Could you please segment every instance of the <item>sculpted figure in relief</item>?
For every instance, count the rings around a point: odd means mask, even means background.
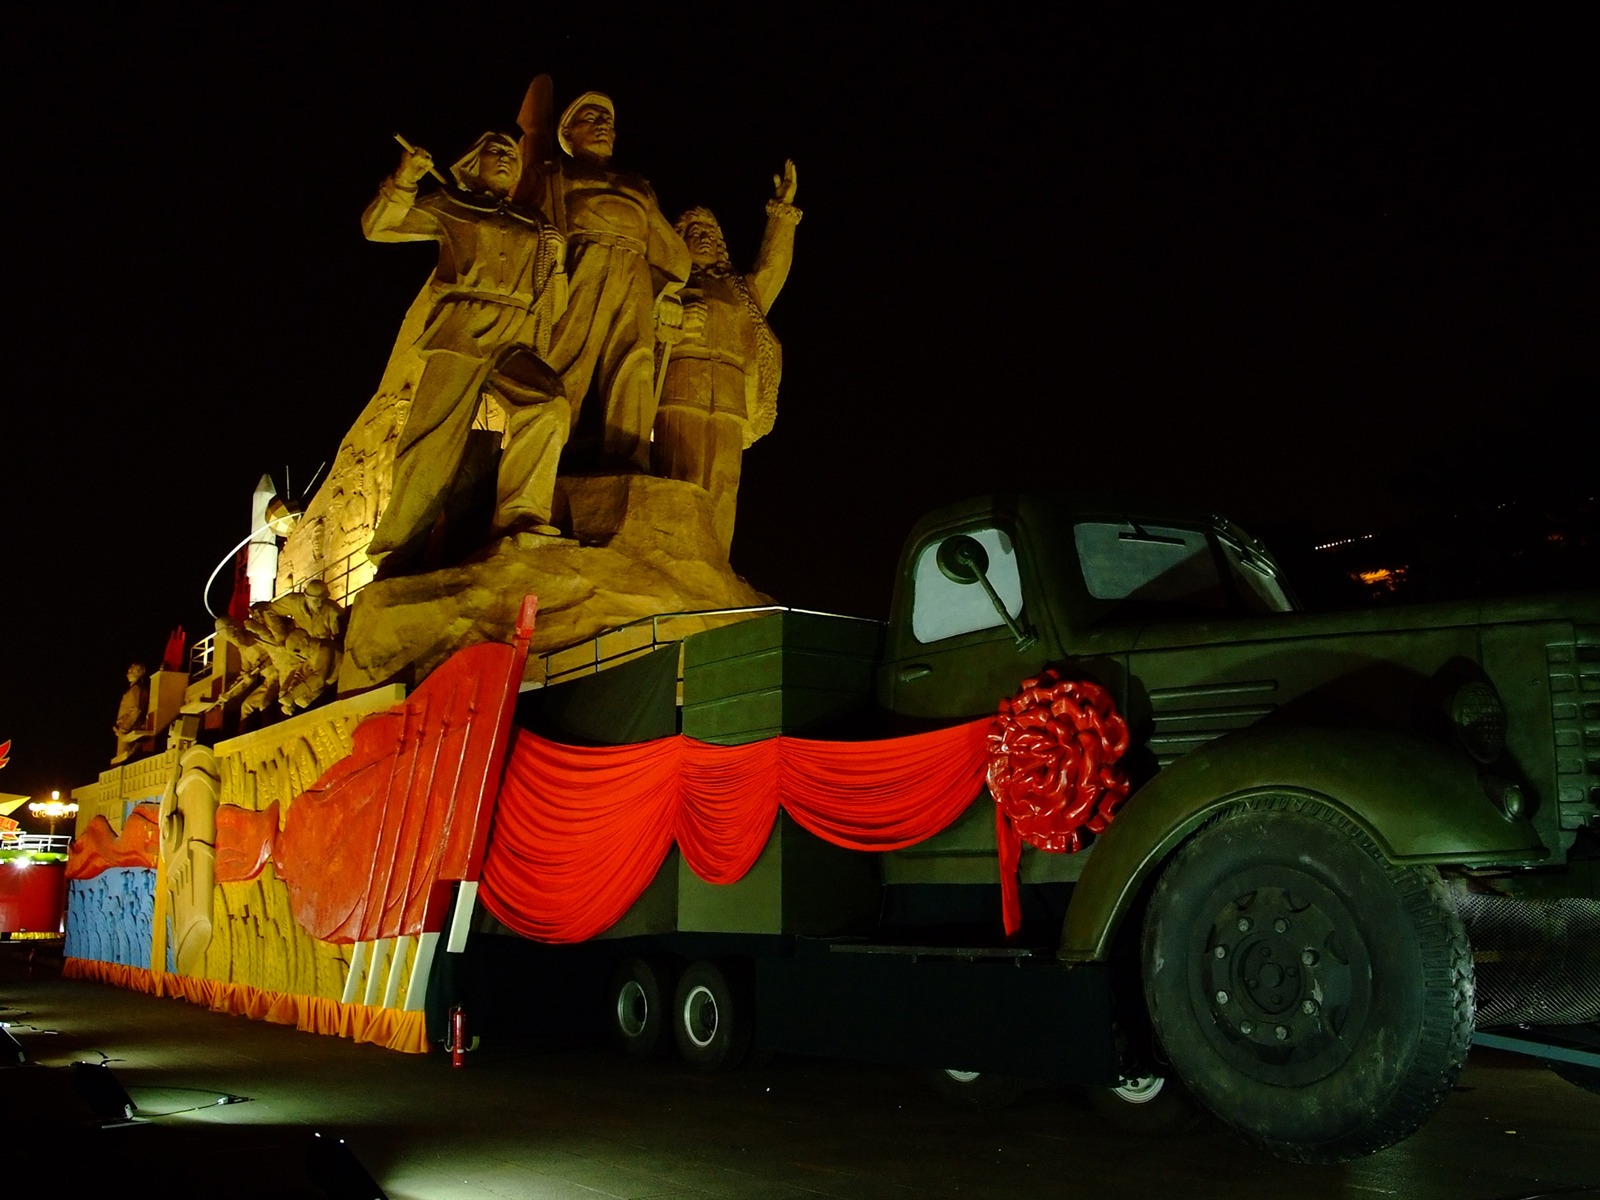
[[[774,176],[775,194],[767,203],[767,223],[753,269],[744,275],[733,269],[719,223],[709,209],[696,208],[684,213],[675,224],[694,261],[684,296],[685,338],[665,354],[662,395],[654,424],[653,463],[657,475],[698,484],[711,495],[715,527],[724,555],[731,545],[743,451],[773,428],[782,362],[780,346],[765,318],[789,274],[800,210],[793,205],[798,178],[792,161],[786,161],[782,176]]]
[[[202,975],[212,935],[217,831],[216,814],[219,802],[220,777],[215,758],[208,747],[190,746],[180,756],[179,780],[163,794],[159,815],[160,848],[165,867],[174,964],[179,975]]]
[[[240,673],[228,689],[211,704],[214,709],[242,698],[239,715],[241,730],[250,727],[263,712],[276,705],[285,716],[308,709],[335,684],[342,658],[345,610],[330,597],[326,583],[312,579],[303,590],[253,605],[242,624],[225,617],[216,619],[217,631],[240,649]]]
[[[543,360],[566,298],[563,240],[538,212],[511,200],[523,169],[518,144],[510,136],[484,133],[451,170],[459,188],[444,187],[419,198],[419,182],[434,169],[428,151],[406,147],[396,173],[385,181],[361,220],[366,237],[382,242],[435,240],[441,246],[416,347],[424,363],[395,452],[392,493],[366,553],[377,561],[400,550],[412,558],[445,504],[451,482],[462,462],[470,429],[485,390],[509,415],[498,473],[494,533],[502,535],[528,529],[548,534],[556,465],[570,425],[570,412],[559,381]]]
[[[327,586],[322,580],[311,580],[302,592],[291,593],[253,607],[243,626],[259,645],[265,647],[276,668],[279,707],[287,716],[312,706],[336,680],[340,664],[345,613],[342,607],[329,597]]]
[[[232,683],[212,704],[211,708],[222,708],[240,699],[239,726],[242,731],[255,724],[261,713],[277,703],[279,682],[276,665],[266,645],[262,643],[239,622],[225,616],[216,619],[216,633],[240,649],[240,672]]]
[[[577,424],[591,390],[602,411],[598,465],[606,470],[649,471],[649,443],[658,396],[655,366],[657,338],[671,342],[681,335],[682,313],[677,293],[688,276],[691,258],[681,238],[665,217],[647,180],[611,168],[616,132],[614,105],[608,95],[587,91],[568,106],[555,127],[561,153],[529,183],[523,195],[546,212],[567,237],[570,300],[550,348],[549,363],[561,378]],[[549,119],[531,101],[544,76],[531,87],[523,109],[524,143],[531,154],[542,153],[542,123]]]

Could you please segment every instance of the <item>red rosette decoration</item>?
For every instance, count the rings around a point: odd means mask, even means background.
[[[1050,667],[1036,677],[1025,681],[1015,696],[1002,702],[988,737],[989,763],[986,782],[999,810],[1022,840],[1038,849],[1053,852],[1076,852],[1087,843],[1087,834],[1103,832],[1130,791],[1130,781],[1118,762],[1130,744],[1128,729],[1105,688],[1088,680],[1066,678]]]

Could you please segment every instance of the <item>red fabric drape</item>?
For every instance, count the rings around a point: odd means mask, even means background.
[[[945,729],[890,740],[844,743],[781,737],[739,747],[716,746],[679,736],[634,745],[595,748],[563,746],[518,729],[506,770],[479,893],[490,913],[524,936],[547,942],[575,942],[594,936],[616,922],[651,881],[675,841],[694,873],[711,883],[731,883],[747,873],[766,843],[780,806],[804,829],[838,846],[884,852],[924,841],[950,824],[979,795],[987,765],[986,735],[991,723],[988,718]]]

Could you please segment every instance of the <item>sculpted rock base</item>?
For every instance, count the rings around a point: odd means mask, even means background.
[[[496,542],[468,563],[422,574],[376,581],[359,592],[351,610],[339,686],[341,694],[392,681],[414,683],[456,650],[484,641],[511,641],[522,596],[531,593],[539,598],[538,618],[530,655],[530,672],[539,654],[586,640],[607,629],[657,614],[762,605],[773,602],[732,571],[720,547],[707,494],[695,485],[641,475],[598,475],[562,478],[557,485],[555,521],[570,537],[523,534]]]

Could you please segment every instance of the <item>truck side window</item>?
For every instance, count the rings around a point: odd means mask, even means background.
[[[1199,530],[1084,521],[1075,526],[1075,539],[1087,589],[1092,597],[1103,600],[1135,600],[1180,606],[1187,609],[1220,610],[1229,608],[1229,597],[1206,533]]]
[[[919,642],[928,643],[970,632],[1003,626],[1002,620],[980,585],[959,583],[949,578],[939,567],[937,558],[941,537],[924,546],[916,559],[913,576],[912,632]],[[987,576],[1010,616],[1016,618],[1022,609],[1022,590],[1015,547],[1006,532],[991,528],[965,531],[982,546],[988,557]]]
[[[1245,604],[1247,611],[1254,613],[1286,613],[1294,610],[1294,605],[1286,594],[1278,578],[1269,564],[1229,537],[1221,536],[1219,541]]]

